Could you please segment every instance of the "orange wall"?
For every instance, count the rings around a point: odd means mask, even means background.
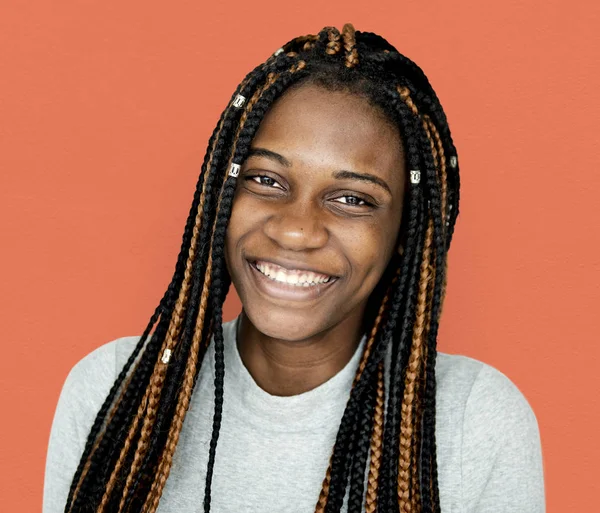
[[[0,511],[40,510],[46,444],[58,392],[69,369],[87,352],[116,337],[140,334],[171,278],[193,190],[209,136],[229,96],[244,74],[291,37],[350,21],[359,29],[379,32],[426,70],[447,112],[459,152],[462,176],[462,208],[450,257],[449,285],[439,340],[440,350],[479,358],[506,373],[526,395],[538,418],[543,446],[549,512],[588,510],[596,503],[600,423],[598,396],[599,215],[596,200],[600,183],[597,121],[600,115],[597,32],[600,22],[598,2],[557,0],[485,2],[480,0],[424,2],[389,1],[385,3],[328,1],[211,3],[200,2],[7,1],[0,5],[0,176],[1,291],[0,320],[3,331],[0,362]],[[237,303],[232,301],[226,315],[231,318]]]

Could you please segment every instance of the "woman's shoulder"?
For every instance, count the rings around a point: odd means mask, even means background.
[[[63,384],[57,407],[57,414],[61,411],[78,412],[83,418],[88,410],[90,415],[95,413],[106,397],[120,371],[135,347],[141,336],[127,336],[118,338],[103,344],[81,358],[70,370]]]
[[[456,488],[461,492],[456,500],[460,502],[464,511],[544,511],[544,477],[541,439],[537,418],[528,400],[514,381],[496,367],[468,356],[438,352],[436,367],[436,424],[439,431],[439,456],[442,461],[453,460],[452,469],[457,469],[461,484]]]
[[[116,339],[102,345],[83,357],[72,367],[65,380],[57,402],[49,438],[44,485],[43,512],[63,511],[72,477],[75,471],[92,425],[116,378],[141,337],[135,335]]]
[[[511,435],[517,431],[534,436],[538,433],[538,425],[536,416],[526,396],[513,380],[495,366],[465,355],[438,352],[436,362],[436,398],[441,409],[447,411],[460,409],[463,413],[463,430],[472,430],[493,429],[495,437]]]
[[[53,433],[70,431],[69,435],[81,439],[85,438],[100,407],[103,403],[123,366],[133,351],[141,336],[127,336],[118,338],[103,344],[84,356],[72,367],[63,383],[57,403],[52,429]]]
[[[139,336],[124,336],[105,343],[101,345],[84,356],[72,367],[67,377],[66,383],[73,381],[77,382],[84,381],[88,381],[92,378],[110,377],[114,381],[118,373],[133,351],[141,337]]]
[[[81,407],[85,403],[93,405],[104,399],[123,366],[133,351],[141,336],[126,336],[115,339],[103,344],[87,354],[74,364],[64,382],[60,395],[61,400],[67,400]]]

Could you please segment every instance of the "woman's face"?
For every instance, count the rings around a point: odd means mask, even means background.
[[[278,100],[267,113],[251,145],[251,152],[241,169],[226,239],[226,258],[229,271],[248,318],[257,330],[270,337],[288,341],[301,340],[320,334],[352,318],[360,322],[369,296],[381,277],[396,247],[402,212],[406,172],[399,130],[364,98],[340,91],[333,92],[312,84],[306,84],[290,91]]]

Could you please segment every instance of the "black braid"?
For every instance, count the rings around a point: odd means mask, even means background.
[[[152,327],[156,322],[162,311],[162,300],[150,320],[149,324],[136,346],[133,352],[125,364],[111,388],[107,397],[98,413],[88,436],[82,457],[74,475],[69,491],[67,502],[67,507],[71,503],[75,489],[80,479],[85,463],[89,456],[96,441],[101,428],[105,422],[109,409],[112,405],[117,392],[121,387],[126,376],[137,357],[145,344],[148,335]]]
[[[424,399],[422,450],[422,456],[421,460],[423,477],[421,485],[424,512],[434,512],[439,509],[439,503],[432,501],[432,492],[437,489],[437,467],[435,449],[435,393],[436,389],[434,368],[437,354],[436,343],[442,299],[442,290],[445,274],[445,267],[444,263],[446,244],[443,234],[443,217],[438,179],[432,156],[427,154],[426,159],[427,163],[425,176],[428,184],[429,197],[434,229],[433,236],[435,252],[435,268],[434,287],[430,330],[428,336],[426,375],[426,385]],[[430,145],[429,140],[423,130],[422,136],[423,144]],[[429,478],[430,473],[434,481],[432,488]]]
[[[387,512],[398,511],[397,492],[398,473],[400,418],[402,397],[404,390],[404,373],[410,352],[410,346],[415,315],[420,264],[422,256],[424,235],[423,220],[425,216],[422,205],[422,192],[417,190],[411,200],[414,204],[410,211],[415,213],[409,222],[409,239],[414,242],[408,246],[406,253],[407,281],[406,295],[401,323],[396,325],[400,310],[400,301],[397,301],[392,310],[395,314],[386,328],[390,331],[391,343],[392,347],[396,347],[399,355],[390,370],[390,381],[387,408],[387,419],[384,426],[384,434],[381,477],[383,485],[381,489],[379,508]]]
[[[71,484],[66,505],[65,512],[70,507],[75,489],[80,479],[86,462],[97,439],[100,429],[105,423],[107,414],[113,403],[117,392],[121,387],[133,364],[146,344],[150,332],[160,316],[166,317],[168,311],[173,308],[178,288],[182,282],[187,252],[191,239],[193,224],[192,214],[197,208],[200,198],[200,191],[197,187],[184,232],[183,240],[178,257],[173,278],[169,286],[130,356],[117,377],[95,420],[88,436],[84,450]],[[213,133],[209,146],[215,137]],[[202,174],[198,182],[202,183]]]
[[[71,485],[65,510],[66,512],[70,508],[75,489],[80,479],[85,463],[89,457],[93,446],[97,438],[100,429],[105,422],[107,413],[113,402],[116,394],[147,341],[148,335],[161,313],[165,320],[174,306],[178,289],[182,283],[189,245],[191,241],[195,215],[199,204],[202,186],[204,179],[206,166],[208,161],[209,153],[207,152],[205,156],[202,172],[199,178],[193,200],[187,220],[182,242],[175,269],[174,275],[170,284],[143,333],[134,350],[128,359],[112,387],[96,418],[89,435],[79,464]],[[211,136],[208,147],[210,148],[215,141],[216,131]],[[158,345],[159,337],[155,336]]]
[[[384,327],[392,352],[387,400],[387,408],[383,439],[381,479],[385,485],[380,488],[380,499],[378,503],[384,504],[389,500],[389,511],[397,510],[396,491],[397,487],[399,448],[398,444],[399,432],[400,404],[404,389],[403,375],[402,370],[406,367],[410,346],[411,331],[409,327],[414,323],[414,306],[416,302],[416,281],[414,277],[420,265],[421,246],[417,246],[422,239],[422,230],[420,225],[423,215],[417,192],[411,200],[412,206],[411,210],[412,214],[409,223],[408,243],[403,264],[402,283],[398,290],[398,296],[392,304],[390,311],[390,321]]]
[[[374,374],[374,381],[369,389],[365,392],[365,407],[362,412],[358,423],[357,424],[355,450],[352,454],[350,476],[350,483],[348,503],[348,513],[361,513],[363,509],[365,474],[370,445],[374,422],[374,416],[373,414],[377,397],[377,386],[378,376]]]
[[[144,459],[138,478],[132,487],[129,498],[132,499],[136,494],[136,488],[141,481],[141,476],[147,473],[147,469],[153,467],[168,438],[168,429],[163,429],[164,425],[170,423],[177,404],[176,397],[183,380],[186,363],[193,338],[193,333],[200,303],[200,292],[204,282],[204,273],[214,217],[217,190],[215,184],[223,159],[227,159],[232,136],[238,121],[240,110],[231,107],[224,111],[222,117],[213,134],[213,139],[219,131],[219,138],[213,152],[213,157],[206,181],[206,192],[202,215],[202,224],[197,243],[197,255],[192,267],[192,286],[185,317],[181,341],[173,355],[157,415],[155,427],[158,436],[151,439],[149,449]],[[262,76],[258,67],[245,78],[245,88],[238,87],[232,96],[230,102],[239,94],[246,94],[255,87],[256,83]],[[203,360],[203,352],[199,357],[198,372]],[[212,143],[207,153],[205,165],[207,165]],[[191,215],[191,220],[195,219],[196,210]],[[130,506],[126,502],[125,510]],[[222,123],[221,130],[217,130]],[[145,495],[141,491],[138,495]],[[204,319],[209,319],[208,314]],[[201,347],[201,352],[206,349]]]
[[[69,497],[65,511],[70,507],[73,493],[81,475],[85,462],[89,456],[90,450],[94,443],[99,429],[104,421],[109,408],[118,389],[122,384],[125,377],[144,346],[147,336],[161,311],[163,315],[163,326],[158,327],[155,334],[156,341],[152,349],[158,350],[162,336],[157,336],[167,327],[166,323],[174,307],[178,290],[183,280],[184,272],[192,236],[192,232],[199,203],[209,157],[211,152],[207,151],[188,217],[173,279],[136,347],[122,370],[97,417],[87,442],[86,447],[71,485]],[[138,372],[134,378],[138,377],[142,379],[133,379],[129,388],[131,393],[136,389],[141,392],[141,382],[146,384],[153,367],[147,364],[143,372]],[[106,441],[114,454],[122,445],[117,446],[109,432],[106,437]],[[119,413],[126,412],[130,415],[134,413],[129,401],[123,400],[129,408],[123,408],[116,412],[117,421],[121,419]],[[215,141],[217,133],[216,128],[210,139],[208,146],[209,150]],[[204,220],[212,210],[205,204],[204,213]],[[87,475],[91,474],[95,462],[93,459]],[[80,495],[86,496],[85,490],[83,486]],[[109,428],[121,422],[112,422]],[[97,451],[98,455],[103,454],[99,447]],[[118,439],[122,442],[121,435]],[[122,433],[126,432],[123,428]]]
[[[167,376],[164,396],[161,394],[155,429],[152,431],[157,433],[156,437],[151,438],[150,446],[154,449],[146,454],[144,465],[147,474],[156,466],[155,460],[166,441],[168,432],[157,430],[158,424],[162,425],[165,419],[171,419],[176,405],[170,401],[180,385],[183,377],[183,369],[192,339],[192,333],[188,325],[197,315],[199,303],[199,294],[193,294],[186,312],[186,324],[189,329],[185,330],[175,355],[179,358],[174,357],[173,368],[170,367]],[[214,151],[212,165],[207,180],[207,194],[205,200],[203,216],[203,227],[198,246],[204,250],[197,258],[192,288],[199,290],[200,284],[199,280],[203,278],[203,272],[198,270],[201,263],[205,264],[208,248],[208,240],[210,236],[209,226],[214,218],[214,205],[218,191],[213,184],[217,175],[221,175],[223,166],[222,161],[228,157],[227,149],[230,143],[228,136],[229,131],[228,126],[232,130],[237,122],[227,119],[221,132],[220,140]],[[268,69],[263,66],[256,69],[247,77],[248,81],[242,93],[249,94],[264,77]],[[289,65],[287,59],[280,58],[274,60],[272,69],[279,69]],[[145,477],[140,468],[139,478]],[[142,479],[137,479],[134,487],[140,483]],[[134,488],[130,493],[130,498],[134,497]],[[233,116],[237,119],[237,111],[233,111]],[[220,302],[224,301],[224,294]]]
[[[107,479],[108,470],[118,454],[123,442],[126,429],[135,413],[133,405],[138,404],[148,383],[153,367],[150,358],[158,354],[160,346],[160,340],[166,330],[166,322],[159,324],[154,335],[147,345],[137,368],[132,376],[131,382],[125,391],[122,399],[113,417],[106,427],[106,431],[97,448],[92,455],[89,468],[81,484],[79,492],[75,498],[72,508],[75,511],[102,495]]]
[[[383,326],[383,336],[391,350],[390,373],[390,382],[387,406],[387,417],[393,420],[385,423],[381,475],[382,482],[389,484],[379,488],[380,499],[378,504],[386,504],[385,499],[393,500],[397,510],[396,491],[398,451],[399,413],[399,401],[398,397],[402,397],[404,385],[400,371],[406,367],[410,346],[406,341],[410,339],[411,327],[414,320],[414,304],[416,304],[416,284],[413,279],[409,285],[408,279],[418,273],[421,250],[417,237],[422,223],[422,193],[419,187],[409,187],[409,194],[404,206],[405,213],[403,218],[406,234],[405,248],[397,293],[391,304],[388,322]],[[405,146],[407,169],[420,169],[420,153],[415,138],[415,122],[405,106],[398,99],[392,88],[388,88],[387,93],[401,129]],[[401,311],[406,311],[402,323],[404,330],[401,334],[396,328],[398,317]],[[398,353],[402,349],[404,357],[398,362]]]
[[[183,375],[184,356],[186,355],[192,340],[192,334],[189,327],[191,322],[197,314],[199,301],[198,294],[192,294],[186,312],[186,320],[181,342],[173,356],[173,366],[169,368],[166,381],[165,396],[161,396],[155,429],[158,436],[151,438],[150,445],[151,449],[147,453],[142,467],[149,472],[155,465],[154,459],[158,456],[166,440],[168,432],[161,432],[159,428],[163,423],[165,418],[170,419],[174,411],[175,404],[170,401],[181,382]],[[208,249],[209,228],[214,218],[214,204],[216,200],[214,186],[215,176],[219,174],[219,161],[223,152],[227,150],[228,140],[227,134],[235,127],[236,121],[228,118],[224,123],[213,157],[211,168],[208,172],[206,188],[206,194],[203,212],[203,225],[198,244],[198,248],[201,252],[195,262],[195,267],[197,271],[201,263],[205,262]],[[265,66],[259,66],[246,77],[246,85],[241,93],[248,94],[265,75]],[[195,220],[201,189],[200,184],[197,193],[198,201],[194,202],[196,207],[191,210],[188,222],[190,234]],[[196,271],[194,275],[192,288],[198,290],[200,284],[197,279],[203,279],[203,272]],[[135,488],[142,480],[137,479],[128,497],[132,499],[135,494]],[[278,59],[275,63],[275,68],[280,68],[286,64],[285,59]],[[232,115],[236,118],[239,111],[231,109]],[[208,163],[209,152],[206,153],[204,168]],[[216,128],[210,143],[212,143],[217,133]],[[152,367],[148,367],[148,378],[152,371]],[[127,431],[123,429],[122,435],[123,441]],[[140,468],[139,479],[145,473]],[[128,501],[125,508],[134,506]],[[233,100],[238,91],[231,96]],[[182,269],[186,263],[184,258]],[[228,158],[226,153],[223,158]]]

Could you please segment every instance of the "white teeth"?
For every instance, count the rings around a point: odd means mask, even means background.
[[[255,265],[258,270],[263,274],[275,281],[294,285],[306,287],[329,282],[332,277],[317,274],[312,272],[292,271],[283,270],[278,266],[270,265],[266,263],[256,262]]]

